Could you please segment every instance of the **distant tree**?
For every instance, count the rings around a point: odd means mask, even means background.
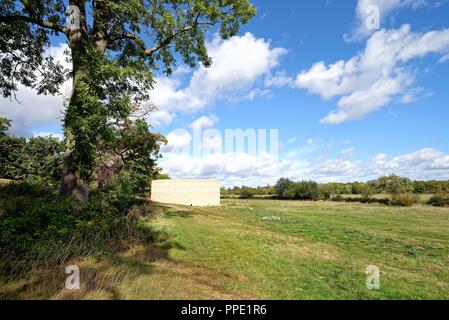
[[[372,197],[376,192],[375,188],[374,188],[370,185],[371,184],[365,183],[356,182],[352,184],[352,194],[354,194],[361,195],[363,198],[368,199]]]
[[[317,200],[320,196],[320,189],[318,183],[311,181],[303,181],[299,182],[294,182],[288,186],[286,190],[283,194],[282,198],[296,200]]]
[[[414,181],[413,184],[413,193],[417,194],[421,194],[425,193],[427,189],[426,182],[422,181]]]
[[[293,181],[287,178],[282,178],[278,180],[274,187],[275,193],[278,197],[284,197],[286,192],[294,183]]]
[[[305,200],[316,200],[318,199],[320,195],[318,183],[317,183],[313,181],[302,181],[294,184],[292,187],[294,194],[294,199]]]
[[[167,174],[162,173],[158,173],[155,177],[154,180],[169,180],[171,179],[169,175]]]
[[[378,180],[378,184],[380,189],[393,195],[395,195],[412,192],[413,190],[413,184],[411,180],[407,178],[401,177],[393,174],[389,176],[380,177]]]
[[[255,193],[254,189],[249,187],[242,187],[240,193],[240,198],[243,199],[250,199],[254,197]]]
[[[336,191],[336,190],[332,184],[320,184],[319,186],[319,190],[320,194],[323,199],[327,200],[331,198],[333,194],[338,194]]]

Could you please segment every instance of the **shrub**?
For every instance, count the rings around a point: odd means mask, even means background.
[[[243,199],[250,199],[254,197],[255,193],[252,189],[247,187],[243,187],[240,192],[240,198]]]
[[[21,183],[0,188],[0,259],[0,277],[17,277],[22,275],[33,267],[48,266],[54,266],[76,257],[83,256],[90,256],[99,257],[109,253],[115,248],[123,248],[132,242],[145,241],[145,236],[138,227],[139,216],[151,216],[154,209],[151,205],[144,206],[133,197],[128,198],[118,193],[92,193],[90,200],[83,208],[79,208],[79,203],[70,198],[60,202],[54,195],[50,186]]]
[[[275,193],[278,197],[282,198],[286,197],[285,193],[293,184],[294,186],[294,182],[287,178],[283,178],[279,179],[274,187]]]
[[[320,196],[320,192],[319,185],[315,182],[311,181],[293,182],[287,179],[280,179],[276,185],[276,193],[279,198],[295,200],[317,200]],[[283,190],[282,194],[279,193]]]
[[[316,200],[320,197],[319,187],[317,183],[312,181],[301,181],[303,182],[299,182],[294,185],[295,195],[295,199],[304,200]]]
[[[361,203],[369,204],[376,203],[384,205],[391,205],[392,203],[390,199],[388,198],[376,198],[356,197],[346,197],[346,198],[340,195],[338,195],[330,200],[337,202]]]
[[[397,194],[399,195],[394,195],[392,199],[392,205],[394,205],[408,207],[412,206],[418,202],[418,198],[416,195],[410,194]]]
[[[342,195],[337,195],[337,196],[332,198],[332,201],[339,202],[343,202],[345,201],[344,197],[340,196]]]
[[[438,194],[429,199],[428,204],[434,206],[438,207],[442,207],[449,206],[449,194],[441,193]]]

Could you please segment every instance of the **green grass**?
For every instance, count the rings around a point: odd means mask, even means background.
[[[391,299],[449,299],[449,209],[420,206],[402,208],[350,203],[278,201],[272,200],[230,200],[222,200],[222,208],[197,208],[178,206],[167,206],[164,215],[155,219],[143,221],[142,227],[151,232],[156,243],[148,247],[139,247],[102,262],[80,261],[82,290],[75,292],[61,289],[64,273],[58,278],[52,273],[50,286],[36,275],[30,280],[5,284],[0,291],[15,298],[37,298],[194,299]],[[381,271],[381,290],[370,291],[365,286],[365,268],[370,265],[377,265]]]

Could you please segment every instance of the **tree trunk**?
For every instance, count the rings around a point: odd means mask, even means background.
[[[63,199],[70,195],[74,192],[76,188],[78,183],[79,173],[73,165],[71,158],[72,151],[66,147],[64,154],[63,163],[62,174],[59,193],[59,197]]]
[[[68,119],[66,111],[64,124],[66,139],[65,150],[63,160],[62,174],[59,193],[59,197],[62,199],[74,194],[78,201],[85,203],[88,201],[89,191],[88,185],[80,182],[80,171],[73,162],[73,153],[76,147],[75,138],[73,134],[73,128],[78,124]],[[73,108],[77,109],[76,103],[77,86],[81,78],[86,75],[86,69],[83,67],[82,58],[86,53],[86,44],[88,40],[85,15],[85,6],[84,1],[78,0],[71,0],[70,5],[79,7],[79,29],[74,30],[70,30],[69,38],[69,42],[71,50],[73,67],[72,76],[73,81],[72,94],[68,108]]]

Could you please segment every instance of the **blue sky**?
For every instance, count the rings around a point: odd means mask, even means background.
[[[158,85],[152,94],[152,101],[159,110],[147,120],[158,130],[169,137],[169,145],[163,148],[164,157],[160,164],[164,171],[175,178],[218,178],[226,185],[259,185],[273,182],[281,176],[322,181],[367,180],[383,174],[396,173],[416,179],[449,179],[449,144],[448,140],[449,100],[448,80],[449,74],[449,2],[425,0],[365,0],[341,1],[331,0],[303,1],[284,0],[279,2],[254,0],[258,15],[232,39],[221,41],[212,33],[207,44],[215,64],[209,69],[199,67],[191,71],[181,64],[171,79],[157,74]],[[224,133],[224,129],[279,129],[279,159],[274,159],[270,154],[223,154],[220,141],[209,139],[206,144],[214,151],[201,157],[179,150],[191,143],[195,120],[203,129],[214,128]],[[60,134],[58,118],[62,109],[60,98],[36,96],[31,90],[21,89],[18,95],[24,102],[20,108],[5,100],[0,102],[1,113],[15,120],[14,134],[29,135]],[[366,20],[373,17],[367,10],[373,4],[379,9],[379,28],[366,28]],[[61,56],[64,46],[55,39],[51,50],[54,55]]]

